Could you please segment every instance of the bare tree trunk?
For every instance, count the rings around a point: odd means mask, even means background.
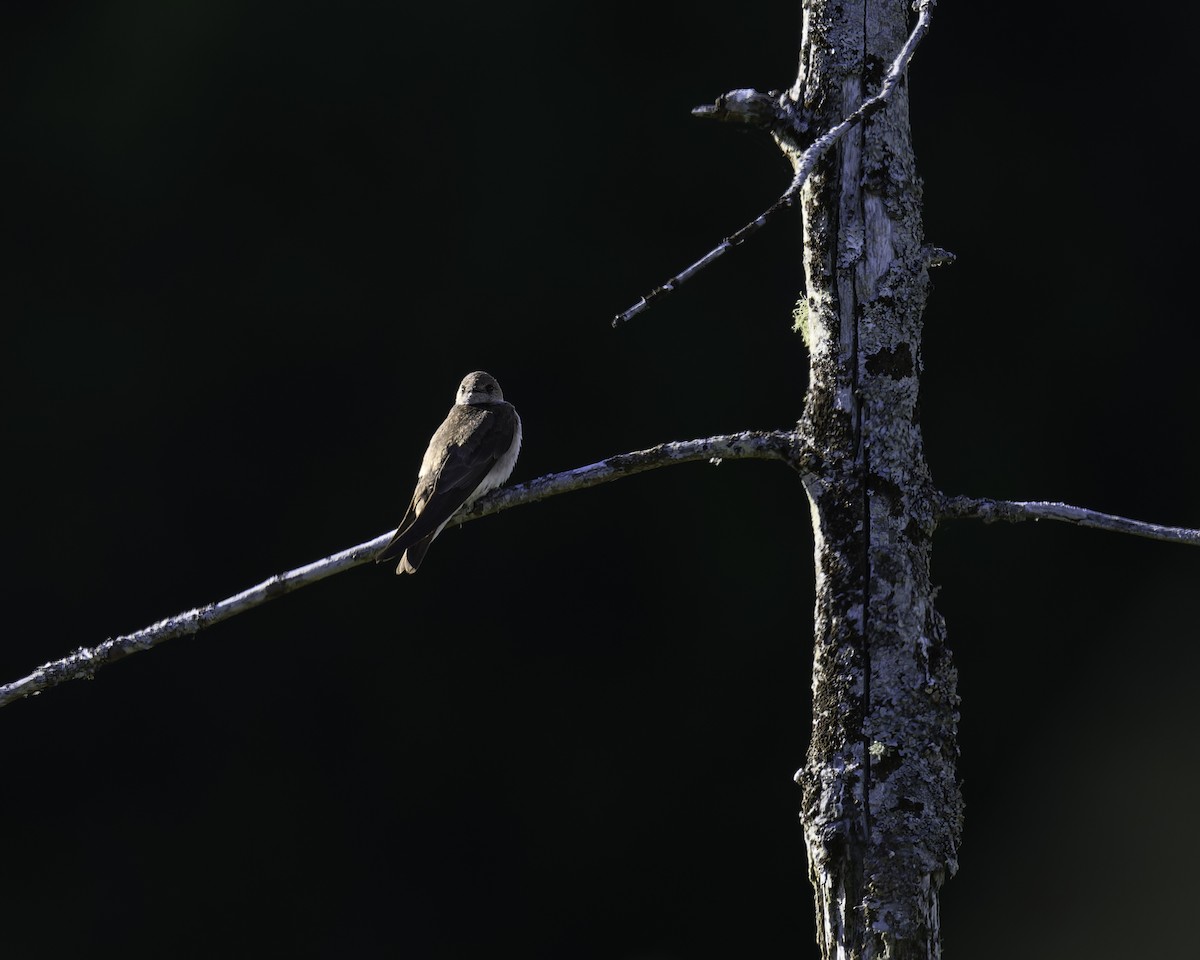
[[[917,409],[921,351],[921,316],[926,296],[928,260],[921,228],[921,190],[911,149],[907,92],[901,87],[890,105],[848,133],[810,179],[802,195],[811,379],[800,431],[822,462],[818,479],[809,483],[816,543],[816,608],[813,733],[805,767],[796,777],[804,788],[803,819],[817,909],[818,936],[825,958],[940,957],[939,887],[954,870],[961,827],[961,798],[955,774],[957,709],[956,678],[930,580],[930,552],[937,507],[923,452]],[[872,93],[907,36],[908,0],[811,0],[806,4],[800,75],[793,93],[822,130],[846,116]]]

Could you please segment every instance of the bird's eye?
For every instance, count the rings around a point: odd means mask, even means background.
[[[494,392],[494,385],[492,384],[488,384],[485,388],[488,393],[490,393]]]

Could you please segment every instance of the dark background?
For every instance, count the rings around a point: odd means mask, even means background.
[[[621,331],[608,318],[761,211],[786,185],[790,171],[765,138],[690,118],[689,109],[735,87],[783,88],[795,77],[799,3],[517,3],[414,8],[393,2],[114,1],[6,4],[0,17],[2,84],[5,544],[3,682],[82,645],[132,630],[385,532],[402,514],[423,448],[468,370],[492,371],[525,420],[516,482],[670,439],[792,424],[801,412],[807,357],[789,315],[799,290],[797,219],[789,216]],[[504,514],[443,535],[414,579],[364,567],[2,711],[0,898],[6,956],[330,956],[655,958],[816,955],[794,772],[804,761],[809,726],[812,566],[808,507],[796,477],[774,463],[676,467]],[[1147,520],[1200,526],[1200,455],[1196,448],[1195,159],[1189,148],[1194,59],[1178,26],[1110,2],[1079,12],[944,3],[911,71],[914,135],[926,189],[926,235],[960,259],[936,273],[927,315],[922,421],[935,480],[948,492],[1065,500]],[[1198,550],[1054,525],[957,525],[939,531],[934,570],[961,674],[966,840],[942,905],[949,957],[1129,957],[1191,935],[1200,840],[1194,816]]]

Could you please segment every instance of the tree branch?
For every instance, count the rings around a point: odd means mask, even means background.
[[[800,149],[797,138],[807,132],[808,127],[795,106],[796,90],[787,92],[774,99],[751,89],[735,90],[719,98],[714,105],[693,108],[692,115],[747,123],[768,128],[792,163],[795,173],[790,185],[776,201],[755,219],[724,240],[698,260],[641,298],[631,307],[614,317],[612,324],[614,328],[646,310],[656,298],[670,292],[754,234],[779,212],[792,206],[801,189],[820,159],[846,132],[878,111],[890,100],[923,37],[928,32],[934,0],[918,0],[918,22],[883,79],[880,89],[843,120],[818,137],[805,149]]]
[[[1040,501],[1025,502],[964,497],[948,497],[942,496],[939,505],[939,519],[981,519],[987,523],[1005,521],[1014,523],[1029,520],[1051,519],[1102,530],[1133,535],[1152,539],[1200,546],[1200,530],[1147,523],[1063,503]]]
[[[268,578],[259,584],[223,600],[169,617],[132,633],[110,638],[93,647],[82,647],[63,658],[43,664],[26,677],[0,686],[0,707],[71,680],[89,678],[103,666],[177,637],[188,636],[308,585],[369,562],[392,537],[390,532],[306,565]],[[792,431],[747,431],[695,440],[664,443],[649,449],[616,455],[605,460],[493,492],[450,522],[455,526],[515,507],[660,467],[699,460],[771,459],[784,461],[803,474],[810,472],[813,457]]]

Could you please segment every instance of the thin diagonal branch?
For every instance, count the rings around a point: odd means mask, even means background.
[[[188,636],[291,592],[371,561],[392,536],[390,532],[306,565],[268,578],[259,584],[223,600],[169,617],[132,633],[110,638],[92,647],[82,647],[63,658],[43,664],[26,677],[0,686],[0,707],[71,680],[89,678],[101,667],[176,637]],[[702,460],[772,459],[786,462],[805,475],[811,469],[811,456],[792,432],[748,431],[736,434],[661,444],[646,450],[620,454],[598,462],[493,492],[451,522],[459,524],[563,493],[585,489],[626,476],[669,465]]]
[[[1063,503],[1043,501],[1023,502],[959,496],[942,498],[939,511],[941,519],[980,519],[988,523],[999,521],[1016,522],[1045,519],[1061,521],[1091,528],[1163,541],[1200,546],[1200,529],[1167,526],[1129,519]]]
[[[884,78],[879,90],[843,120],[817,138],[801,153],[792,148],[793,137],[803,135],[806,129],[785,93],[774,107],[764,106],[765,97],[750,90],[739,90],[720,98],[715,106],[698,107],[692,111],[694,115],[740,120],[770,127],[793,164],[795,175],[785,192],[759,216],[728,237],[698,260],[641,298],[631,307],[614,317],[612,325],[616,327],[644,311],[659,297],[672,291],[758,231],[781,210],[791,207],[821,157],[848,131],[884,107],[899,84],[920,42],[928,31],[935,0],[919,0],[917,23]],[[786,122],[792,125],[791,136],[781,126]]]
[[[812,471],[813,456],[792,431],[745,431],[740,433],[688,441],[663,443],[649,449],[618,455],[595,463],[556,474],[546,475],[516,486],[501,489],[480,500],[456,521],[461,523],[555,495],[596,486],[626,476],[672,464],[704,460],[719,462],[725,459],[773,459],[787,462],[804,475]]]

